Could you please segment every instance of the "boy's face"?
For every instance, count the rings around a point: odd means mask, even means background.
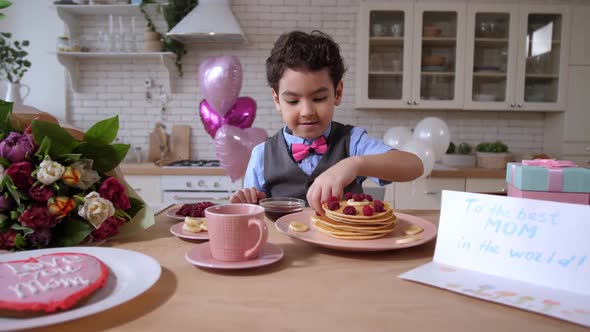
[[[329,75],[328,69],[326,68],[319,71],[298,71],[288,68],[284,72],[279,82],[279,92],[273,90],[274,103],[277,110],[281,113],[283,120],[292,131],[294,135],[307,139],[314,139],[320,136],[329,126],[333,117],[334,108],[341,103],[343,86],[341,80],[335,90]]]

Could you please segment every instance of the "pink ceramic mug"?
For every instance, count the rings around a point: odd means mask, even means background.
[[[249,260],[257,258],[263,249],[268,237],[268,229],[264,219],[264,210],[261,206],[250,204],[228,204],[212,206],[205,210],[205,215],[207,222],[211,254],[213,258],[220,261],[237,262]]]

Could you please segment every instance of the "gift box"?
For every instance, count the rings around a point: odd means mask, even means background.
[[[522,191],[558,192],[579,193],[590,193],[590,169],[578,167],[573,162],[560,160],[548,159],[537,159],[533,160],[523,160],[522,163],[508,163],[507,167],[506,178],[507,183]]]
[[[517,188],[512,184],[508,184],[507,192],[508,196],[542,200],[553,201],[557,202],[590,205],[590,193],[557,192],[539,191],[533,191],[521,190]]]

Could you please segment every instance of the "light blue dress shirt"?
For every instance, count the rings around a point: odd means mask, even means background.
[[[349,156],[355,156],[379,154],[392,150],[392,148],[381,141],[368,135],[367,131],[363,128],[359,127],[353,127],[350,134],[350,147]],[[263,142],[253,148],[244,179],[244,188],[248,188],[255,187],[259,190],[265,192],[267,196],[270,194],[263,189],[265,183],[264,174],[264,153],[265,143]],[[297,164],[307,175],[311,175],[319,163],[322,155],[312,153]],[[286,143],[289,147],[294,143],[312,144],[313,140],[308,140],[288,133],[285,126],[282,130]],[[376,178],[371,178],[371,180],[380,185],[385,185],[391,182],[380,180]],[[327,139],[331,130],[331,124],[323,134]],[[357,180],[361,183],[366,179],[360,176]]]

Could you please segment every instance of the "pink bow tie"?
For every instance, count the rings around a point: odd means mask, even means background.
[[[321,136],[309,145],[304,144],[300,143],[294,143],[291,145],[292,155],[295,161],[298,162],[302,160],[308,156],[311,152],[315,152],[317,154],[324,154],[327,150],[327,143],[325,137]]]

